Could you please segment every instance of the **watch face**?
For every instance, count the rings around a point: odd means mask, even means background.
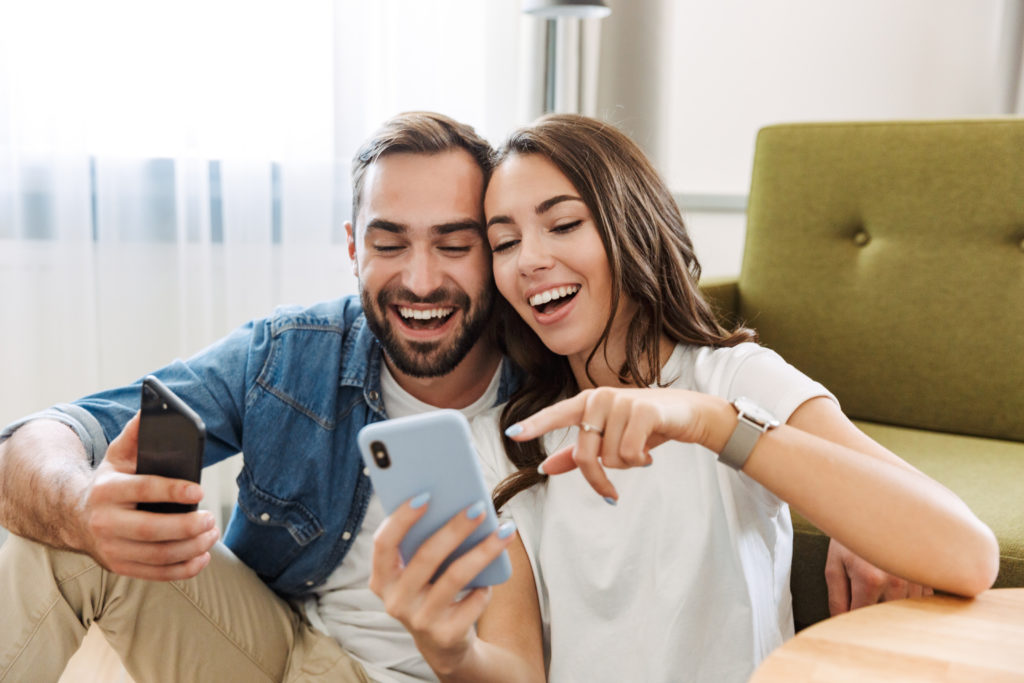
[[[732,402],[735,408],[753,421],[758,423],[763,426],[775,427],[781,423],[770,413],[746,397],[740,397]]]

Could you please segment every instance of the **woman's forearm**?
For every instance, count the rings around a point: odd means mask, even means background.
[[[915,582],[962,595],[976,595],[991,586],[998,571],[999,549],[994,535],[955,494],[920,472],[870,455],[789,426],[784,425],[763,435],[742,470],[787,502],[828,535],[840,541],[858,555],[881,568]]]

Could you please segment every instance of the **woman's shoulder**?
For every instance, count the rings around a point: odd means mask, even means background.
[[[762,363],[785,363],[782,359],[774,352],[753,342],[745,342],[731,347],[720,347],[678,344],[663,369],[662,375],[671,386],[715,394],[721,393],[715,389],[733,378],[749,360],[756,358]]]
[[[819,396],[836,399],[826,388],[790,364],[780,355],[771,349],[752,342],[747,342],[731,347],[690,347],[692,382],[687,388],[731,400],[743,395],[750,398],[784,420],[804,401]]]

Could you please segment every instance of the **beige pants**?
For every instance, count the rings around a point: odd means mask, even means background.
[[[172,681],[195,682],[327,681],[368,682],[364,671],[333,639],[313,629],[298,613],[272,591],[221,543],[211,549],[212,561],[195,579],[175,582],[153,582],[123,577],[104,570],[86,555],[54,550],[11,534],[0,548],[0,682],[56,681],[92,623],[98,625],[136,683]]]

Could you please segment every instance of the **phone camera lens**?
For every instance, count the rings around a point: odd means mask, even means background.
[[[385,445],[380,441],[373,441],[370,445],[370,450],[374,460],[378,467],[382,469],[388,468],[390,465],[390,459]]]

